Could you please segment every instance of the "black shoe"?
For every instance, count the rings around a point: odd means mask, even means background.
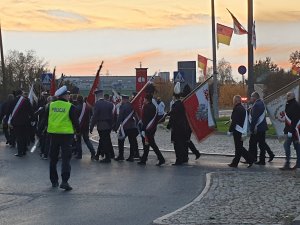
[[[45,154],[42,158],[44,160],[48,160],[48,158]]]
[[[269,158],[268,162],[272,162],[275,156],[274,154],[273,154],[269,156]]]
[[[142,161],[140,161],[136,164],[142,165],[146,165],[146,162]]]
[[[254,162],[252,162],[248,164],[247,168],[248,168],[252,167],[253,163]]]
[[[24,155],[22,154],[17,153],[13,155],[17,157],[22,157]]]
[[[201,155],[199,151],[198,153],[197,151],[195,160],[199,159]]]
[[[96,160],[95,157],[95,153],[92,153],[91,156],[91,160]]]
[[[56,188],[60,185],[59,184],[58,182],[54,182],[53,184],[52,182],[52,187],[55,188]]]
[[[266,163],[262,161],[259,161],[254,163],[257,165],[265,165]]]
[[[165,164],[165,160],[163,159],[164,160],[160,160],[156,165],[156,166],[160,166],[164,164]]]
[[[134,158],[132,157],[130,157],[125,160],[129,162],[134,162]]]
[[[6,141],[6,145],[10,144],[8,143],[10,142]]]
[[[94,158],[94,160],[99,161],[99,155],[95,155]]]
[[[111,163],[111,160],[106,158],[99,161],[101,163]]]
[[[69,182],[62,182],[60,186],[60,188],[65,190],[68,191],[72,190],[72,187],[67,183]]]
[[[124,159],[124,157],[123,156],[119,156],[114,159],[116,161],[123,161]]]
[[[238,165],[231,163],[227,165],[230,167],[235,168],[239,167],[238,166]]]

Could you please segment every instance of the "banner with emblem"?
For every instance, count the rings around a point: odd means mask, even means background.
[[[286,94],[289,92],[294,92],[296,97],[296,100],[299,101],[299,89],[300,79],[298,79],[293,82],[287,85],[279,90],[268,96],[264,99],[265,104],[268,115],[272,123],[272,124],[276,131],[278,138],[280,138],[283,136],[283,132],[285,125],[285,112],[286,98]]]
[[[201,84],[183,100],[183,103],[186,111],[186,115],[190,126],[193,132],[199,141],[203,140],[211,134],[212,134],[215,129],[216,125],[212,111],[210,98],[208,81],[213,77],[211,76]]]

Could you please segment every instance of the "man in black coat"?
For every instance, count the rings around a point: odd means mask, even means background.
[[[118,157],[115,158],[116,161],[119,161],[124,160],[124,145],[125,139],[127,136],[130,144],[130,152],[129,157],[125,160],[133,163],[134,159],[134,154],[139,151],[138,150],[138,145],[136,137],[137,137],[138,133],[134,116],[135,116],[135,114],[132,105],[129,101],[129,96],[127,95],[122,95],[122,103],[119,109],[119,113],[116,124],[115,129],[116,131],[119,127],[118,143],[119,153]]]
[[[15,97],[11,94],[9,94],[7,99],[8,100],[4,102],[1,108],[0,119],[0,123],[2,122],[3,131],[6,139],[6,144],[8,144],[13,145],[13,141],[11,137],[11,133],[8,124],[9,114],[10,103],[11,105],[14,98]]]
[[[99,162],[105,163],[109,163],[111,162],[111,158],[114,158],[113,148],[110,135],[112,129],[113,123],[113,111],[114,107],[113,103],[109,102],[109,96],[105,95],[104,97],[102,90],[97,90],[95,92],[97,100],[94,107],[94,113],[92,117],[90,128],[90,133],[92,133],[94,126],[97,125],[97,129],[100,137],[98,150],[96,155],[96,159],[99,159],[100,152],[100,148],[104,153],[105,158]]]
[[[155,106],[152,102],[152,94],[146,94],[145,98],[144,99],[144,103],[142,115],[142,139],[144,150],[143,156],[138,164],[141,165],[145,165],[148,157],[149,151],[149,149],[151,146],[156,155],[159,161],[156,165],[159,166],[165,163],[165,160],[158,147],[155,142],[154,136],[156,131],[157,124],[157,120],[156,115],[157,117],[157,111]]]
[[[33,110],[31,105],[29,99],[22,96],[22,91],[17,89],[16,93],[16,97],[13,101],[10,107],[9,112],[10,117],[9,118],[8,122],[9,126],[13,128],[16,139],[17,144],[18,152],[15,156],[20,157],[26,155],[27,147],[27,141],[29,137],[28,135],[28,131],[30,128],[31,123],[30,125],[31,120],[33,117]]]
[[[297,102],[295,98],[295,94],[292,92],[288,92],[287,95],[287,101],[285,109],[285,123],[284,134],[286,135],[286,139],[284,143],[284,147],[285,151],[286,159],[285,165],[281,168],[279,169],[284,170],[288,170],[292,169],[290,166],[290,156],[291,152],[290,147],[292,143],[293,143],[297,156],[297,160],[294,169],[300,168],[300,143],[299,145],[300,139],[299,135],[300,129],[300,106],[298,102]]]
[[[237,95],[233,97],[233,103],[234,107],[233,110],[231,117],[231,125],[228,132],[229,135],[233,134],[235,147],[235,156],[232,162],[233,163],[228,164],[229,167],[233,167],[235,168],[237,167],[241,157],[245,158],[246,162],[250,163],[248,167],[251,167],[253,163],[253,159],[249,153],[243,146],[242,131],[241,131],[244,127],[245,122],[247,123],[249,121],[245,121],[247,112],[241,103],[241,96]]]

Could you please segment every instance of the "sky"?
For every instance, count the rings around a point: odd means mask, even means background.
[[[197,60],[197,53],[212,59],[211,20],[211,0],[87,0],[83,1],[73,0],[0,0],[0,16],[4,48],[4,53],[13,50],[23,51],[34,50],[38,56],[49,62],[49,70],[56,66],[58,74],[63,73],[67,75],[95,75],[101,61],[104,60],[102,74],[119,75],[134,75],[136,67],[142,66],[148,68],[148,75],[152,74],[156,71],[167,71],[172,72],[177,70],[177,61]],[[257,48],[255,52],[255,60],[271,57],[274,62],[284,69],[290,69],[289,58],[290,53],[300,49],[300,0],[254,0],[254,18],[256,22]],[[218,59],[223,58],[232,64],[234,77],[240,79],[236,68],[240,65],[247,65],[247,35],[233,35],[230,46],[220,44],[217,54]],[[232,19],[226,8],[233,13],[243,26],[247,28],[247,0],[215,0],[215,6],[216,22],[233,27]],[[210,61],[208,66],[212,66]]]

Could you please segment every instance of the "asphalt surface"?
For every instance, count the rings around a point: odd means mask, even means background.
[[[167,165],[160,167],[155,166],[156,158],[151,151],[147,166],[140,166],[135,163],[123,162],[113,162],[109,164],[103,164],[90,160],[89,153],[85,146],[82,160],[71,159],[72,169],[70,183],[73,188],[69,193],[58,188],[52,188],[49,179],[49,161],[41,160],[37,151],[19,159],[13,155],[17,150],[8,148],[0,135],[0,183],[0,224],[41,224],[45,225],[70,224],[135,225],[151,224],[154,219],[173,211],[188,203],[201,193],[205,185],[205,174],[207,170],[196,164],[200,164],[201,159],[188,166],[177,167],[170,164],[174,161],[174,153],[163,153],[167,160]],[[58,167],[60,172],[60,161]]]

